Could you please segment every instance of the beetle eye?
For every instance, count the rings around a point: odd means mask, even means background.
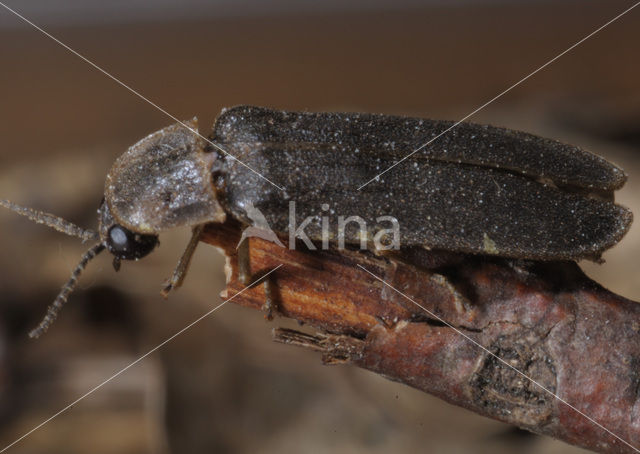
[[[109,250],[113,255],[120,259],[129,260],[135,260],[144,257],[152,251],[158,243],[157,235],[146,235],[135,233],[121,226],[116,224],[109,229],[106,243]]]

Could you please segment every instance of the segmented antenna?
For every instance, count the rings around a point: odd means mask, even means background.
[[[28,218],[36,223],[45,225],[65,234],[81,238],[83,242],[91,240],[95,240],[99,238],[98,233],[88,229],[84,229],[62,218],[46,212],[35,210],[31,208],[21,206],[7,200],[0,199],[0,206],[7,208],[19,214]]]
[[[98,243],[86,251],[78,264],[72,273],[70,278],[62,288],[60,292],[52,304],[48,307],[47,312],[43,319],[38,326],[29,333],[29,337],[33,338],[37,338],[43,334],[55,320],[60,310],[67,300],[69,295],[74,289],[77,283],[78,278],[86,266],[88,262],[105,249],[105,243]]]

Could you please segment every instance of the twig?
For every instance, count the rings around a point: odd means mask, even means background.
[[[321,331],[314,336],[289,330],[275,330],[275,340],[322,351],[325,364],[349,362],[424,391],[486,416],[599,452],[636,452],[640,444],[640,305],[613,294],[587,278],[574,262],[541,263],[469,256],[455,264],[430,270],[390,257],[376,256],[367,252],[290,250],[253,237],[250,246],[253,273],[285,263],[275,274],[279,314],[308,324]],[[203,240],[224,249],[233,268],[227,291],[236,292],[242,288],[235,267],[235,247],[241,235],[238,225],[229,224],[207,230]],[[265,300],[263,287],[251,289],[233,302],[260,310]]]

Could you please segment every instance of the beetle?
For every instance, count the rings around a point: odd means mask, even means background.
[[[149,254],[158,244],[158,234],[173,227],[192,226],[193,235],[163,293],[180,286],[205,225],[232,219],[247,227],[253,223],[248,208],[257,209],[278,236],[291,235],[290,202],[295,202],[296,215],[307,218],[305,233],[312,242],[327,241],[320,207],[333,213],[355,214],[368,221],[389,215],[398,221],[402,246],[397,255],[415,263],[415,249],[533,260],[600,260],[601,254],[622,239],[633,219],[630,210],[614,203],[614,192],[627,181],[622,169],[578,147],[518,131],[470,123],[461,123],[400,165],[359,190],[357,185],[390,167],[452,126],[453,122],[374,114],[289,112],[250,106],[240,106],[222,110],[207,141],[197,133],[197,119],[171,125],[140,140],[116,160],[106,178],[103,202],[100,206],[98,232],[82,229],[56,216],[2,201],[3,206],[83,240],[100,240],[85,254],[38,327],[29,334],[34,338],[42,334],[56,317],[88,261],[106,248],[114,257],[113,267],[118,271],[121,260],[137,260]],[[364,232],[351,224],[340,232],[348,246],[371,238],[380,224],[370,221]],[[239,274],[244,283],[249,282],[248,241],[239,246]],[[269,280],[264,283],[270,315]],[[278,181],[285,189],[279,188],[271,182]]]

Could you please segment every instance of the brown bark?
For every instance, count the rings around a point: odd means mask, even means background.
[[[275,330],[275,340],[320,350],[326,363],[349,362],[437,396],[449,402],[487,416],[599,452],[639,452],[631,446],[640,446],[640,407],[638,403],[640,376],[640,305],[611,293],[586,277],[574,262],[541,263],[468,256],[454,265],[437,267],[437,272],[403,262],[399,258],[376,256],[367,252],[290,250],[252,237],[250,250],[253,273],[260,273],[284,263],[273,275],[279,314],[308,324],[321,331],[317,336],[289,330]],[[245,288],[237,279],[235,248],[240,235],[239,226],[228,224],[208,229],[203,240],[222,248],[229,258],[232,272],[227,290],[230,297]],[[233,299],[234,303],[258,309],[264,304],[264,289],[260,284]],[[538,383],[533,383],[488,353],[487,349]],[[394,288],[385,285],[358,266],[362,266]]]

